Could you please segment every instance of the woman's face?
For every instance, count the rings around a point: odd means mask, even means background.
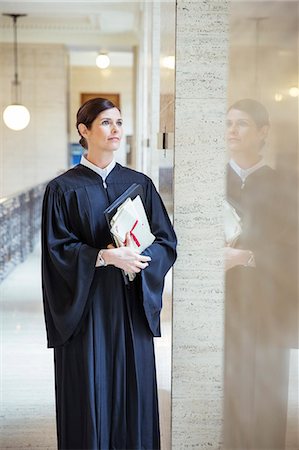
[[[230,151],[234,153],[239,152],[247,153],[248,152],[252,153],[254,152],[259,153],[262,146],[262,143],[266,137],[268,132],[268,126],[258,127],[250,115],[245,112],[235,109],[231,109],[227,115],[227,144]]]
[[[86,140],[88,144],[88,149],[95,149],[106,152],[107,151],[109,152],[117,150],[119,148],[120,142],[123,134],[121,114],[117,108],[112,108],[101,112],[92,123],[92,124],[89,130],[84,124],[79,124],[79,130],[81,134]]]

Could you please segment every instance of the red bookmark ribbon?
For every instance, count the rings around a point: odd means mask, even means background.
[[[130,235],[136,244],[138,248],[139,246],[140,248],[140,243],[137,238],[133,232],[133,231],[137,225],[138,224],[138,220],[136,220],[133,226],[130,231],[129,230]],[[127,244],[126,239],[124,243],[125,245]]]

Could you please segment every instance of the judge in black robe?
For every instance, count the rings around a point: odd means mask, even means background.
[[[295,205],[287,204],[286,197],[282,198],[283,186],[277,172],[265,164],[259,154],[268,124],[267,116],[263,106],[257,102],[247,100],[236,103],[228,112],[228,135],[232,158],[227,167],[227,198],[241,219],[242,231],[234,246],[236,253],[236,263],[227,269],[226,276],[225,356],[224,449],[272,450],[285,448],[288,390],[289,362],[289,347],[294,345],[293,339],[297,315],[296,300],[296,231],[294,227],[297,221],[291,218],[290,211]]]
[[[81,163],[50,182],[46,189],[43,205],[42,238],[42,263],[44,308],[49,348],[54,346],[58,449],[160,449],[158,404],[153,337],[160,336],[160,316],[164,278],[176,258],[176,238],[164,205],[151,180],[143,174],[116,164],[103,183],[101,176]],[[125,284],[121,269],[112,265],[96,267],[99,250],[106,249],[112,241],[103,211],[133,183],[139,183],[143,188],[146,212],[156,241],[142,253],[151,258],[149,266],[137,273],[134,281]],[[115,109],[108,102],[108,110],[103,111],[107,116],[112,110],[111,129],[116,127],[113,120]]]

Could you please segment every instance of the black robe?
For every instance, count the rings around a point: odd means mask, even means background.
[[[153,336],[160,336],[160,316],[164,278],[176,258],[176,237],[164,206],[151,180],[145,175],[117,164],[106,179],[107,189],[103,187],[102,178],[89,168],[80,164],[48,183],[44,197],[42,224],[42,269],[44,309],[49,347],[54,347],[58,449],[160,449],[158,406]],[[152,257],[151,264],[126,286],[120,269],[113,266],[94,267],[99,249],[106,248],[112,240],[102,211],[129,187],[133,182],[143,185],[146,209],[152,231],[156,238],[153,244],[142,253]]]
[[[248,176],[243,186],[240,178],[229,165],[227,171],[227,199],[235,208],[242,220],[242,233],[235,247],[252,251],[255,257],[256,268],[237,266],[227,271],[226,276],[225,355],[224,449],[232,449],[271,450],[284,448],[287,412],[288,386],[289,347],[294,345],[296,331],[297,307],[296,282],[297,254],[297,234],[296,205],[285,193],[277,172],[267,166],[263,166]]]

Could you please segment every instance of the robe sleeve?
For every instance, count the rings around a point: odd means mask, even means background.
[[[69,215],[67,211],[67,205],[64,194],[59,188],[48,185],[44,195],[42,215],[42,284],[45,318],[47,333],[48,347],[54,347],[65,344],[77,330],[88,306],[89,294],[95,271],[95,265],[98,249],[92,247],[81,241],[79,237],[74,233],[69,225]]]
[[[171,223],[167,212],[161,198],[151,180],[149,180],[149,184],[147,190],[145,202],[152,232],[156,238],[155,240],[142,254],[146,255],[151,257],[151,261],[148,267],[141,271],[141,277],[143,305],[148,324],[153,336],[161,336],[160,323],[160,314],[162,307],[162,296],[164,285],[164,278],[167,273],[176,260],[176,236]]]

